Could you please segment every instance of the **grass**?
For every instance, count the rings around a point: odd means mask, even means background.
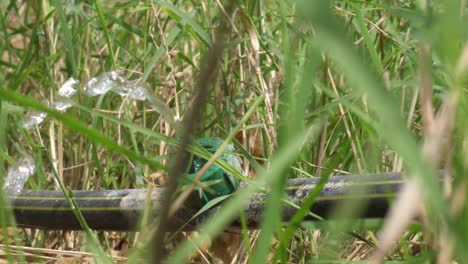
[[[468,113],[467,92],[468,53],[466,4],[462,1],[449,0],[438,3],[403,1],[228,1],[162,1],[74,2],[50,1],[1,3],[0,24],[0,162],[0,174],[26,153],[37,160],[37,174],[28,181],[26,188],[43,189],[61,189],[51,178],[55,177],[70,189],[104,189],[145,188],[168,181],[169,159],[180,156],[179,146],[187,144],[182,135],[219,137],[235,144],[240,151],[248,177],[271,188],[261,232],[242,229],[236,234],[223,234],[215,240],[232,218],[236,217],[248,194],[256,190],[255,186],[244,190],[225,203],[219,215],[200,227],[198,234],[181,234],[158,248],[169,249],[168,263],[185,262],[190,255],[193,261],[212,262],[217,258],[230,261],[262,263],[275,260],[284,263],[345,263],[351,260],[365,260],[397,262],[461,262],[468,257],[464,247],[468,244],[466,197]],[[412,181],[402,198],[395,201],[395,209],[385,221],[351,220],[348,209],[341,212],[342,220],[305,225],[301,230],[279,221],[282,192],[287,178],[374,173],[403,170]],[[11,213],[2,205],[0,216],[6,259],[44,262],[64,256],[71,258],[73,250],[85,263],[93,255],[97,262],[127,261],[131,263],[152,258],[152,226],[143,226],[139,233],[41,231],[9,228]],[[112,94],[90,98],[82,91],[76,99],[77,106],[64,113],[49,110],[42,102],[53,99],[60,85],[71,76],[81,81],[81,87],[94,76],[112,70],[122,70],[127,78],[148,84],[153,94],[171,109],[175,120],[182,118],[182,126],[188,129],[177,131],[166,109]],[[35,129],[27,130],[20,125],[28,108],[49,112],[49,118]],[[452,180],[441,188],[432,175],[441,168]],[[419,221],[412,221],[412,213],[420,210],[416,201],[420,201],[425,210]],[[205,89],[204,104],[193,104],[195,96]],[[192,146],[191,153],[200,153],[201,149]],[[89,247],[94,240],[99,246]],[[201,120],[190,125],[191,120]]]

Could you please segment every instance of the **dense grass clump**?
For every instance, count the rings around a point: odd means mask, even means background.
[[[467,78],[468,74],[467,9],[465,1],[448,0],[436,3],[421,1],[154,1],[14,1],[0,3],[0,176],[21,157],[30,156],[36,161],[37,170],[24,187],[30,189],[80,189],[84,190],[167,187],[177,190],[175,178],[185,172],[189,157],[183,150],[200,154],[200,149],[190,143],[192,138],[217,137],[235,145],[243,161],[244,175],[225,163],[216,161],[224,169],[253,184],[223,204],[223,208],[196,232],[166,235],[164,229],[172,211],[183,204],[181,196],[166,204],[158,222],[159,230],[147,217],[138,233],[96,232],[87,228],[82,232],[49,231],[11,228],[12,215],[3,202],[0,211],[2,246],[7,260],[45,262],[74,257],[83,262],[139,262],[153,258],[160,262],[163,255],[168,263],[184,263],[187,259],[209,263],[221,260],[225,262],[281,263],[342,262],[367,259],[422,263],[463,263],[468,257],[465,248],[468,244],[467,184],[468,160]],[[394,204],[394,208],[384,221],[351,219],[355,207],[345,206],[336,212],[341,220],[296,224],[282,224],[279,209],[284,202],[282,194],[288,178],[404,171],[410,181]],[[91,97],[82,87],[95,76],[108,71],[118,71],[133,83],[147,86],[153,100],[138,100],[112,93]],[[232,233],[222,233],[230,221],[239,214],[248,194],[258,191],[258,185],[267,186],[270,192],[260,232],[243,228]],[[65,112],[52,111],[45,102],[52,105],[62,84],[72,76],[80,82],[73,106]],[[48,112],[46,120],[28,130],[22,125],[27,111]],[[440,169],[445,176],[442,186],[435,176]]]

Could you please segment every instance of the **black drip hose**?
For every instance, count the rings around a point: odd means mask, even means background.
[[[362,176],[336,176],[330,177],[311,208],[310,212],[326,219],[332,217],[334,208],[339,204],[350,201],[356,202],[362,210],[354,217],[371,218],[377,218],[384,217],[390,205],[391,200],[399,191],[404,181],[399,173],[387,173]],[[122,231],[135,230],[145,207],[146,195],[146,190],[141,189],[119,190],[73,191],[74,198],[89,227],[98,230],[117,230]],[[81,227],[62,191],[49,191],[23,190],[16,196],[8,199],[16,217],[17,226],[47,229],[74,230],[79,230]],[[314,189],[319,180],[318,178],[300,178],[289,180],[286,190],[287,198],[300,207]],[[251,196],[248,203],[244,209],[247,225],[252,228],[258,227],[261,221],[261,215],[266,197],[265,193],[258,193]],[[171,223],[171,229],[177,229],[183,226],[187,229],[191,229],[219,209],[222,205],[209,211],[185,225],[197,211],[196,209],[182,208],[176,214],[176,220]],[[156,188],[151,195],[152,211],[158,215],[158,208],[162,202],[164,188]],[[283,220],[288,222],[297,210],[289,205],[283,205]],[[315,216],[309,215],[304,220],[316,220]],[[241,224],[235,220],[231,225],[236,226]]]

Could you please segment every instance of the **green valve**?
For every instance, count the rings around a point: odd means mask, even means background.
[[[196,187],[189,200],[189,204],[196,207],[201,207],[210,201],[215,198],[233,193],[239,187],[239,179],[233,175],[225,172],[217,165],[211,165],[208,169],[200,178],[200,184]],[[190,167],[188,175],[182,178],[180,183],[183,185],[192,184],[196,175],[202,167],[206,164],[207,160],[198,156],[194,155]],[[234,146],[231,144],[226,147],[221,157],[220,158],[228,163],[239,171],[242,171],[240,158],[236,156]],[[195,141],[212,154],[214,154],[224,141],[218,138],[202,138]]]

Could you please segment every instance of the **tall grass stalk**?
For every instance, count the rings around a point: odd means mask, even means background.
[[[216,164],[249,184],[222,204],[222,209],[198,229],[198,235],[186,233],[187,242],[179,234],[168,237],[160,230],[157,248],[168,251],[167,263],[202,260],[210,263],[218,259],[257,263],[271,262],[302,263],[329,261],[340,263],[367,259],[412,262],[462,262],[468,258],[465,248],[468,242],[466,195],[468,164],[467,79],[468,57],[467,6],[464,0],[450,0],[434,3],[426,1],[206,1],[127,1],[109,2],[97,1],[73,1],[13,1],[0,3],[0,159],[0,175],[4,175],[10,164],[26,153],[36,159],[39,169],[24,187],[34,189],[61,189],[51,176],[55,170],[65,189],[112,189],[157,187],[168,184],[167,176],[179,148],[210,160],[213,156],[190,139],[201,137],[221,137],[226,144],[232,141],[239,151],[245,173],[238,172],[226,162],[218,160]],[[282,223],[280,207],[288,205],[283,192],[287,178],[322,176],[323,181],[337,174],[377,173],[402,170],[415,184],[408,192],[420,199],[423,212],[416,222],[396,204],[392,217],[381,222],[353,220],[349,217],[360,207],[346,204],[343,210],[337,209],[342,221],[320,222],[310,225],[302,221],[320,190],[320,184],[290,223]],[[121,70],[126,77],[149,86],[153,102],[134,101],[116,94],[90,97],[82,89],[75,101],[76,106],[64,113],[52,110],[43,102],[55,97],[59,86],[70,77],[78,78],[81,88],[93,77],[111,70]],[[61,250],[86,251],[87,232],[53,232],[17,228],[13,244]],[[145,260],[154,247],[148,234],[99,232],[96,240],[98,256],[95,261],[109,260],[110,248],[129,242],[129,250],[119,250],[133,262]],[[269,193],[259,233],[244,227],[235,235],[223,232],[234,218],[246,219],[240,211],[249,195],[257,191]],[[46,111],[50,116],[43,123],[29,130],[22,126],[26,110]],[[11,235],[11,210],[0,206],[2,236]],[[17,257],[7,246],[7,260],[40,261],[44,253],[31,256],[21,251]],[[198,121],[186,131],[176,120],[187,118]],[[435,176],[441,170],[446,176],[442,186]],[[399,224],[402,232],[386,232]],[[202,90],[203,101],[193,99]],[[187,168],[181,163],[181,174]],[[403,199],[415,210],[421,210]]]

